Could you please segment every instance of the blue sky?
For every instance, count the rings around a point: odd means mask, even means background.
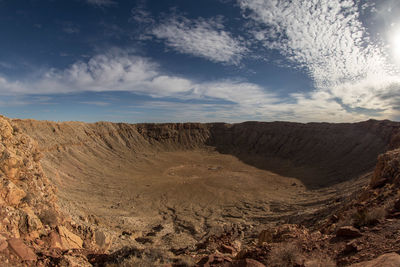
[[[174,0],[164,1],[148,0],[128,1],[106,0],[74,0],[66,1],[44,0],[0,0],[0,114],[16,118],[30,118],[61,121],[66,120],[132,122],[180,122],[191,121],[210,122],[214,121],[237,122],[249,120],[273,121],[278,120],[305,122],[315,121],[350,122],[372,118],[398,120],[400,107],[400,2],[393,0],[368,1],[354,0]]]

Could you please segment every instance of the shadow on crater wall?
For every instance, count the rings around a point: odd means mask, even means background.
[[[211,134],[208,144],[213,146],[221,153],[234,155],[242,161],[258,168],[274,172],[280,175],[298,178],[309,188],[318,188],[328,186],[354,178],[372,170],[376,163],[377,155],[385,151],[390,147],[397,146],[396,142],[399,123],[394,122],[369,120],[365,122],[351,124],[347,123],[338,124],[322,123],[310,123],[306,124],[282,122],[247,122],[239,124],[213,124],[210,129]]]

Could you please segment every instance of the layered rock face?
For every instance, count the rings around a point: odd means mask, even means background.
[[[283,122],[248,122],[237,124],[211,123],[207,124],[192,123],[176,124],[128,124],[120,123],[116,124],[103,122],[92,124],[88,124],[76,122],[60,123],[34,121],[26,120],[16,120],[15,123],[36,140],[44,151],[55,150],[64,150],[71,146],[94,147],[117,152],[139,153],[146,151],[167,151],[198,148],[208,146],[214,147],[218,152],[233,155],[245,163],[283,175],[299,178],[307,185],[311,187],[325,186],[350,179],[371,170],[375,165],[377,155],[400,144],[400,124],[395,122],[370,120],[365,122],[349,124],[310,123],[306,124]]]
[[[345,124],[311,123],[305,124],[281,122],[252,122],[230,125],[212,125],[212,143],[220,152],[233,154],[245,162],[263,169],[267,169],[285,176],[300,178],[308,187],[314,187],[330,185],[353,178],[370,170],[375,166],[376,156],[386,150],[395,131],[399,128],[399,124],[388,122],[369,121],[361,123]]]

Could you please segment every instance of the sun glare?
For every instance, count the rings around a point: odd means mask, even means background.
[[[393,56],[396,63],[400,64],[400,29],[398,29],[392,33],[390,38],[391,38],[390,42],[391,52]]]

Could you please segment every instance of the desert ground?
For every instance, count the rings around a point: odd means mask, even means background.
[[[304,124],[280,122],[268,123],[251,122],[239,124],[117,124],[105,122],[90,124],[78,122],[59,123],[44,121],[2,119],[11,132],[5,144],[14,150],[18,162],[21,148],[37,166],[36,178],[47,179],[54,188],[54,193],[42,194],[41,185],[22,178],[9,180],[26,191],[39,191],[31,194],[36,201],[25,201],[23,197],[9,203],[21,218],[27,218],[26,234],[21,232],[21,219],[10,227],[25,244],[36,244],[35,250],[42,256],[28,257],[43,265],[78,266],[84,264],[99,266],[147,266],[170,264],[178,266],[232,266],[236,266],[233,261],[256,260],[261,264],[276,266],[315,266],[305,264],[317,252],[332,260],[326,266],[333,263],[343,266],[377,257],[379,253],[397,251],[396,243],[390,243],[390,248],[371,250],[363,256],[342,253],[347,240],[327,241],[340,227],[354,224],[350,215],[364,197],[362,206],[375,205],[378,193],[368,192],[372,180],[377,180],[377,155],[398,147],[400,124],[387,121],[369,121],[353,124]],[[319,247],[303,253],[308,257],[283,265],[270,256],[275,246],[288,238],[288,230],[296,242],[303,240],[303,250],[311,243]],[[397,197],[394,186],[388,186],[380,203],[387,208]],[[53,205],[53,216],[44,216],[43,207],[38,205],[40,201]],[[26,144],[24,135],[32,139],[36,150],[18,144]],[[32,227],[32,218],[39,218],[41,222]],[[30,214],[26,210],[27,204],[32,206]],[[390,221],[392,229],[396,227],[396,222]],[[24,167],[19,177],[29,170]],[[29,160],[20,159],[27,166]],[[6,255],[8,261],[16,258]],[[364,228],[366,240],[370,238]],[[283,226],[285,234],[279,234]]]

